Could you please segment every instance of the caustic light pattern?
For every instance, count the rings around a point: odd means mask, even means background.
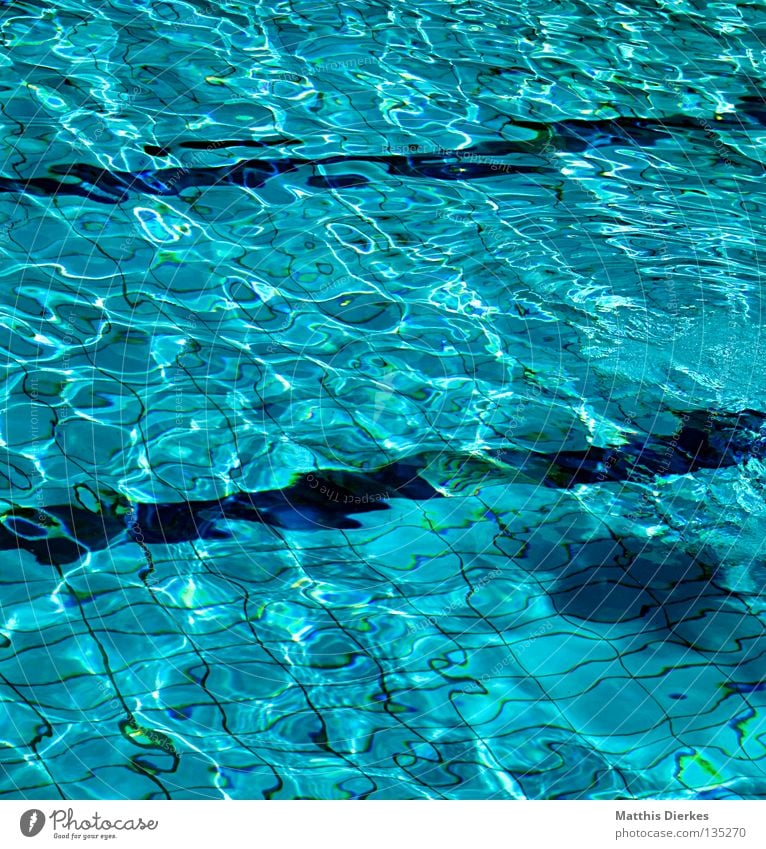
[[[468,799],[763,798],[766,794],[766,386],[761,357],[765,120],[763,10],[751,3],[486,3],[146,2],[65,0],[54,7],[6,0],[0,7],[0,375],[0,798]]]

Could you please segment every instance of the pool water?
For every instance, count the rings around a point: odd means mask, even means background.
[[[0,793],[4,798],[749,799],[766,797],[766,551],[766,380],[763,369],[761,256],[766,218],[763,10],[750,3],[420,2],[59,2],[55,9],[24,0],[1,5],[0,346],[4,401],[0,418]]]

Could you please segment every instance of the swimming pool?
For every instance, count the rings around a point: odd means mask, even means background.
[[[2,793],[6,798],[431,798],[468,799],[760,798],[764,797],[764,642],[766,391],[761,367],[764,107],[762,12],[752,4],[424,3],[84,3],[66,0],[53,9],[30,2],[3,3],[0,341],[4,403],[0,421]]]

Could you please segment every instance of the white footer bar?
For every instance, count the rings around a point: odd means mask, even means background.
[[[439,849],[524,849],[556,847],[563,849],[595,849],[624,846],[739,847],[766,847],[766,802],[712,801],[708,802],[514,801],[389,801],[371,802],[290,801],[274,802],[216,801],[76,801],[70,802],[33,800],[28,802],[7,801],[0,804],[0,847],[71,847],[75,845],[110,846],[120,849],[163,847],[181,849],[246,847],[254,849]]]

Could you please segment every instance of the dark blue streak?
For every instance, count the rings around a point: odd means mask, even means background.
[[[288,530],[312,531],[326,529],[353,530],[362,526],[353,516],[388,509],[392,499],[425,500],[442,496],[424,477],[433,458],[426,453],[364,473],[333,470],[302,475],[284,489],[259,492],[240,492],[221,499],[131,504],[117,494],[98,514],[73,504],[48,506],[42,511],[21,507],[6,513],[0,521],[0,550],[25,549],[41,563],[69,563],[81,558],[87,550],[101,550],[117,538],[132,539],[144,545],[169,544],[195,540],[228,538],[232,535],[233,521],[248,521]],[[700,470],[730,467],[752,457],[766,457],[766,415],[749,410],[736,414],[687,413],[682,416],[677,432],[668,437],[650,437],[613,449],[590,447],[583,450],[541,454],[510,449],[490,452],[489,456],[510,467],[509,480],[516,480],[520,471],[530,483],[559,488],[615,482],[649,482],[656,476],[692,474]],[[503,483],[505,478],[502,465],[493,466],[492,483]]]

